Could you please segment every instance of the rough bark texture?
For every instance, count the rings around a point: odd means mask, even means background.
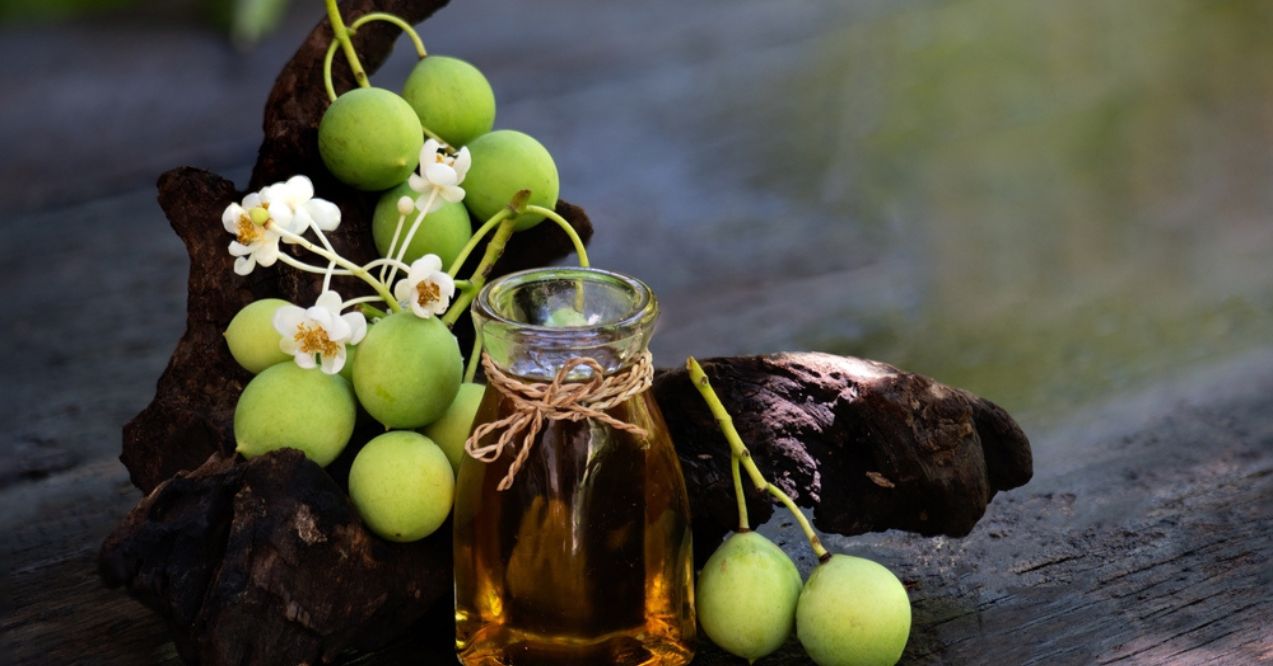
[[[768,478],[804,506],[814,508],[814,524],[824,531],[847,535],[895,528],[929,535],[963,536],[971,530],[996,492],[1024,485],[1032,475],[1031,451],[1024,433],[1000,407],[976,396],[883,363],[818,353],[788,353],[763,356],[708,360],[701,363],[758,464]],[[684,370],[662,371],[653,386],[680,454],[693,505],[697,556],[703,559],[737,520],[728,466],[729,449],[714,420]],[[749,508],[761,522],[773,512],[770,502],[753,491]]]
[[[219,218],[224,206],[242,195],[231,182],[205,171],[183,167],[164,174],[159,183],[161,206],[190,253],[188,326],[161,378],[154,401],[125,427],[122,460],[145,497],[107,540],[98,559],[103,577],[112,585],[122,585],[165,617],[184,660],[208,663],[309,663],[331,661],[347,649],[374,649],[403,636],[451,588],[449,529],[414,545],[389,544],[369,534],[342,491],[349,463],[375,428],[364,420],[347,452],[325,471],[293,451],[278,452],[244,463],[233,456],[232,417],[235,403],[250,375],[236,366],[220,335],[239,308],[254,299],[275,296],[304,303],[317,296],[321,278],[283,268],[259,269],[247,278],[234,277]],[[819,528],[841,534],[896,528],[928,534],[963,535],[971,529],[996,491],[1022,485],[1032,474],[1028,442],[1011,418],[988,401],[882,364],[817,353],[713,360],[705,364],[760,464],[773,480],[813,510]],[[327,103],[321,81],[321,60],[330,32],[325,21],[316,27],[280,75],[265,109],[265,137],[249,190],[302,173],[313,179],[319,193],[342,207],[343,223],[330,239],[342,254],[359,262],[373,258],[369,217],[375,195],[353,191],[329,177],[317,153],[316,128]],[[680,371],[661,373],[655,389],[678,445],[692,499],[698,558],[703,559],[734,522],[725,445],[699,398]],[[549,263],[571,250],[564,233],[546,224],[519,235],[495,272]],[[347,20],[371,10],[388,10],[416,23],[446,3],[360,0],[342,6]],[[369,72],[384,60],[397,34],[378,24],[360,31],[355,41]],[[557,207],[586,241],[592,229],[583,210],[562,201]],[[768,502],[752,499],[757,520],[772,512]],[[351,86],[348,71],[337,68],[337,88]],[[471,339],[467,323],[456,332]]]
[[[373,649],[403,635],[449,588],[450,530],[440,530],[441,536],[409,544],[390,544],[368,534],[343,489],[325,471],[294,450],[283,450],[243,463],[216,455],[192,472],[183,472],[160,485],[132,511],[124,523],[104,544],[100,564],[103,576],[111,583],[128,583],[133,594],[167,618],[179,651],[188,662],[276,664],[330,661],[347,648]]]

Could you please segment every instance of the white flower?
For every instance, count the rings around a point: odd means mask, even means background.
[[[275,263],[279,255],[279,233],[267,224],[271,218],[270,212],[263,205],[261,193],[251,193],[246,196],[241,203],[232,203],[223,211],[222,222],[226,231],[235,235],[235,240],[229,244],[229,253],[236,258],[234,270],[237,275],[249,275],[258,263],[267,268]]]
[[[279,345],[282,352],[294,355],[296,364],[303,368],[312,368],[316,366],[315,355],[320,359],[322,372],[331,375],[339,373],[346,361],[346,345],[358,344],[367,333],[367,322],[361,313],[352,312],[341,315],[342,298],[335,291],[327,290],[319,296],[314,306],[306,309],[293,305],[281,306],[275,313],[273,324],[282,337]]]
[[[296,175],[284,182],[269,185],[261,191],[261,197],[265,207],[270,211],[271,218],[281,224],[294,234],[303,235],[312,225],[323,231],[334,231],[341,223],[341,212],[336,205],[328,201],[314,197],[314,188],[309,178],[303,175]]]
[[[464,199],[465,190],[459,186],[463,181],[471,165],[471,157],[467,148],[461,148],[456,156],[449,156],[443,149],[443,144],[434,139],[428,139],[421,150],[418,173],[412,174],[408,181],[410,187],[421,194],[416,203],[417,208],[423,209],[431,191],[437,191],[437,196],[433,197],[433,203],[426,212],[431,213],[441,208],[445,202],[458,202]]]
[[[436,254],[428,254],[410,264],[407,277],[395,285],[394,296],[404,307],[409,306],[414,314],[425,319],[445,313],[455,290],[454,282],[451,276],[442,270],[442,261]]]

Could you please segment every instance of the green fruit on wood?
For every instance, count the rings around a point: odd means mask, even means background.
[[[473,162],[462,184],[466,194],[463,202],[478,219],[486,220],[506,206],[517,192],[528,189],[531,193],[529,204],[555,209],[559,191],[558,172],[551,155],[538,141],[526,134],[512,130],[498,130],[482,135],[467,144]],[[524,213],[516,218],[518,231],[528,228],[542,221],[543,215]]]
[[[820,666],[863,666],[895,664],[901,657],[911,627],[911,607],[905,588],[892,572],[878,563],[862,558],[837,554],[815,568],[801,592],[796,614],[797,634],[808,655]]]
[[[340,454],[353,433],[357,410],[354,394],[348,382],[338,375],[327,375],[318,368],[304,369],[291,362],[276,364],[264,370],[249,382],[240,397],[234,414],[234,431],[237,444],[236,450],[249,459],[282,448],[300,449],[308,458],[321,466],[326,466]]]
[[[281,337],[273,325],[273,317],[278,308],[289,303],[283,299],[268,298],[252,302],[240,310],[231,321],[224,334],[229,349],[236,362],[251,373],[256,374],[277,363],[291,360],[292,356],[282,351],[278,345]]]
[[[438,317],[422,319],[409,312],[401,312],[387,317],[372,326],[359,346],[358,357],[353,370],[353,383],[359,401],[369,414],[388,428],[412,429],[428,425],[440,417],[455,398],[461,384],[463,365],[458,343],[454,336]]]
[[[461,202],[444,202],[441,208],[427,215],[413,237],[403,260],[408,264],[428,253],[438,255],[444,267],[449,266],[472,236],[472,229],[468,211]],[[406,182],[382,194],[374,212],[372,232],[375,245],[381,257],[387,256],[400,216],[396,203],[403,196],[410,196],[413,200],[419,196]],[[396,256],[419,211],[414,206],[411,212],[405,217],[394,252]]]
[[[718,646],[734,655],[753,660],[770,654],[783,644],[792,631],[797,601],[801,591],[801,577],[793,562],[776,544],[756,532],[734,533],[711,555],[699,575],[696,591],[697,614],[703,630]]]
[[[462,146],[481,135],[490,131],[494,122],[496,110],[494,93],[487,79],[477,68],[465,61],[451,57],[429,55],[418,62],[406,81],[402,96],[414,109],[423,127],[453,146]]]
[[[485,385],[473,383],[463,383],[453,401],[441,417],[423,429],[422,433],[435,442],[445,454],[454,471],[458,474],[459,466],[465,454],[464,445],[470,433],[475,416],[485,393]]]
[[[379,536],[394,542],[411,542],[425,537],[436,531],[450,513],[454,494],[454,475],[446,457],[436,444],[423,435],[408,431],[392,431],[374,438],[360,450],[351,467],[348,486],[351,499],[369,528]]]
[[[326,167],[341,181],[361,190],[374,191],[387,189],[405,181],[418,165],[420,151],[423,145],[422,129],[414,110],[397,94],[381,88],[355,88],[338,97],[327,109],[320,122],[318,136],[320,154]]]

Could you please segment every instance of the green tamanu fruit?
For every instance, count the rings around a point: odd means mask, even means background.
[[[798,638],[811,658],[820,666],[863,666],[895,664],[900,658],[907,641],[911,624],[911,607],[905,588],[892,572],[878,563],[862,558],[836,554],[813,570],[800,595],[796,616]]]
[[[353,367],[357,354],[357,345],[346,345],[346,358],[345,363],[338,374],[352,385],[353,379]]]
[[[402,96],[413,108],[423,126],[453,146],[462,146],[481,135],[490,131],[494,122],[496,110],[494,93],[488,81],[477,68],[465,61],[451,57],[429,55],[418,62],[407,79]]]
[[[229,350],[236,361],[249,372],[256,374],[273,365],[291,359],[291,355],[284,353],[279,346],[281,335],[273,327],[273,317],[278,308],[289,303],[283,299],[268,298],[252,302],[240,310],[231,321],[224,334]]]
[[[403,260],[408,264],[428,253],[439,255],[444,267],[449,266],[472,236],[472,229],[468,211],[461,202],[445,202],[440,209],[428,214],[413,237]],[[382,194],[374,212],[372,229],[374,242],[381,257],[387,256],[400,216],[396,203],[403,195],[415,199],[419,194],[410,188],[406,182]],[[399,248],[419,212],[415,207],[405,218],[398,240]]]
[[[360,450],[351,467],[348,484],[350,497],[363,519],[374,533],[390,541],[409,542],[423,538],[435,532],[450,513],[454,494],[454,475],[445,455],[434,442],[419,433],[408,431],[392,431],[374,438]]]
[[[526,134],[512,130],[497,130],[480,136],[467,144],[472,158],[472,164],[462,184],[466,194],[463,202],[478,219],[486,220],[508,204],[517,192],[528,189],[531,193],[529,203],[551,209],[555,208],[559,191],[558,172],[551,155],[538,141]],[[536,225],[543,219],[542,215],[524,213],[517,217],[517,229],[522,230]]]
[[[732,534],[709,558],[699,575],[696,591],[697,614],[704,632],[721,648],[737,656],[752,660],[768,655],[781,646],[791,633],[802,580],[792,560],[773,542],[754,531]]]
[[[482,401],[485,391],[485,385],[473,383],[463,383],[453,401],[441,417],[423,429],[422,433],[434,441],[444,452],[454,471],[458,474],[459,466],[464,454],[464,446],[470,432],[477,411]]]
[[[420,151],[423,145],[423,135],[419,120],[409,104],[394,92],[379,88],[355,88],[338,97],[325,112],[320,122],[318,136],[320,154],[326,167],[341,181],[361,190],[374,191],[387,189],[405,181],[418,165]]]
[[[293,363],[280,363],[267,368],[250,381],[239,398],[234,415],[234,431],[237,444],[236,450],[249,459],[282,448],[298,448],[310,459],[321,466],[326,466],[340,454],[353,433],[357,410],[354,393],[346,380],[337,375],[327,375],[317,368],[303,369]]]
[[[414,429],[430,424],[442,415],[455,398],[462,380],[463,365],[458,343],[454,336],[438,317],[422,319],[409,312],[401,312],[387,317],[372,326],[359,346],[357,359],[353,371],[353,384],[359,401],[369,414],[388,428]]]

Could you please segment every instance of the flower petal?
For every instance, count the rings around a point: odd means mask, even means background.
[[[426,279],[434,273],[441,271],[442,267],[442,261],[438,255],[430,253],[426,254],[412,262],[410,269],[410,274],[414,274],[418,273],[422,279]]]
[[[307,176],[301,175],[295,175],[287,180],[286,183],[291,195],[294,197],[293,204],[299,206],[311,200],[314,196],[315,191],[312,182]]]
[[[436,186],[454,186],[458,181],[458,177],[455,169],[449,165],[436,163],[427,165],[422,171],[426,179],[432,184]]]
[[[345,346],[341,345],[337,348],[337,352],[333,355],[321,354],[321,371],[326,374],[330,375],[334,375],[338,374],[345,364],[346,358]]]
[[[252,192],[245,196],[242,203],[242,208],[247,209],[255,208],[261,206],[263,202],[262,194],[258,192]]]
[[[414,282],[409,277],[398,281],[394,287],[393,294],[396,300],[401,304],[406,304],[412,300],[412,295],[414,291]]]
[[[304,209],[310,217],[313,224],[323,231],[333,231],[341,224],[341,212],[338,206],[331,202],[321,199],[312,199],[304,204]]]
[[[350,326],[351,333],[347,344],[355,345],[361,342],[365,336],[368,329],[365,317],[361,312],[350,312],[342,315],[342,319]]]
[[[227,232],[237,234],[238,230],[238,222],[241,216],[245,215],[245,211],[238,203],[231,203],[225,209],[222,216],[223,226]]]
[[[440,198],[445,201],[451,203],[457,203],[463,200],[466,194],[465,190],[463,188],[456,186],[447,186],[439,189]]]
[[[272,266],[278,259],[280,252],[277,242],[266,242],[254,244],[254,251],[252,255],[261,266],[266,267]]]
[[[316,362],[312,353],[297,351],[294,356],[295,361],[298,366],[304,369],[311,369],[316,367]]]
[[[255,267],[256,261],[252,255],[242,256],[236,259],[234,265],[234,272],[241,276],[245,276],[251,273]]]
[[[457,184],[463,181],[471,166],[472,161],[470,152],[466,147],[462,147],[454,160],[453,166],[457,174]]]
[[[422,165],[428,163],[434,163],[438,152],[442,150],[442,144],[434,138],[428,138],[423,145],[420,154],[420,162]]]
[[[431,309],[420,305],[419,299],[412,299],[410,305],[412,312],[418,317],[425,319],[431,318],[434,314]]]
[[[329,289],[320,294],[315,303],[316,306],[323,308],[334,314],[339,315],[343,301],[342,297],[335,291]]]
[[[427,180],[422,176],[413,173],[408,179],[408,184],[411,189],[417,192],[421,192],[422,193],[429,189],[430,186]]]
[[[273,318],[273,324],[274,328],[283,338],[288,339],[294,336],[299,325],[306,321],[306,310],[296,305],[288,304],[279,307],[276,311]]]
[[[231,241],[228,246],[229,253],[233,256],[240,257],[251,254],[253,250],[250,246],[242,244],[237,241]]]

